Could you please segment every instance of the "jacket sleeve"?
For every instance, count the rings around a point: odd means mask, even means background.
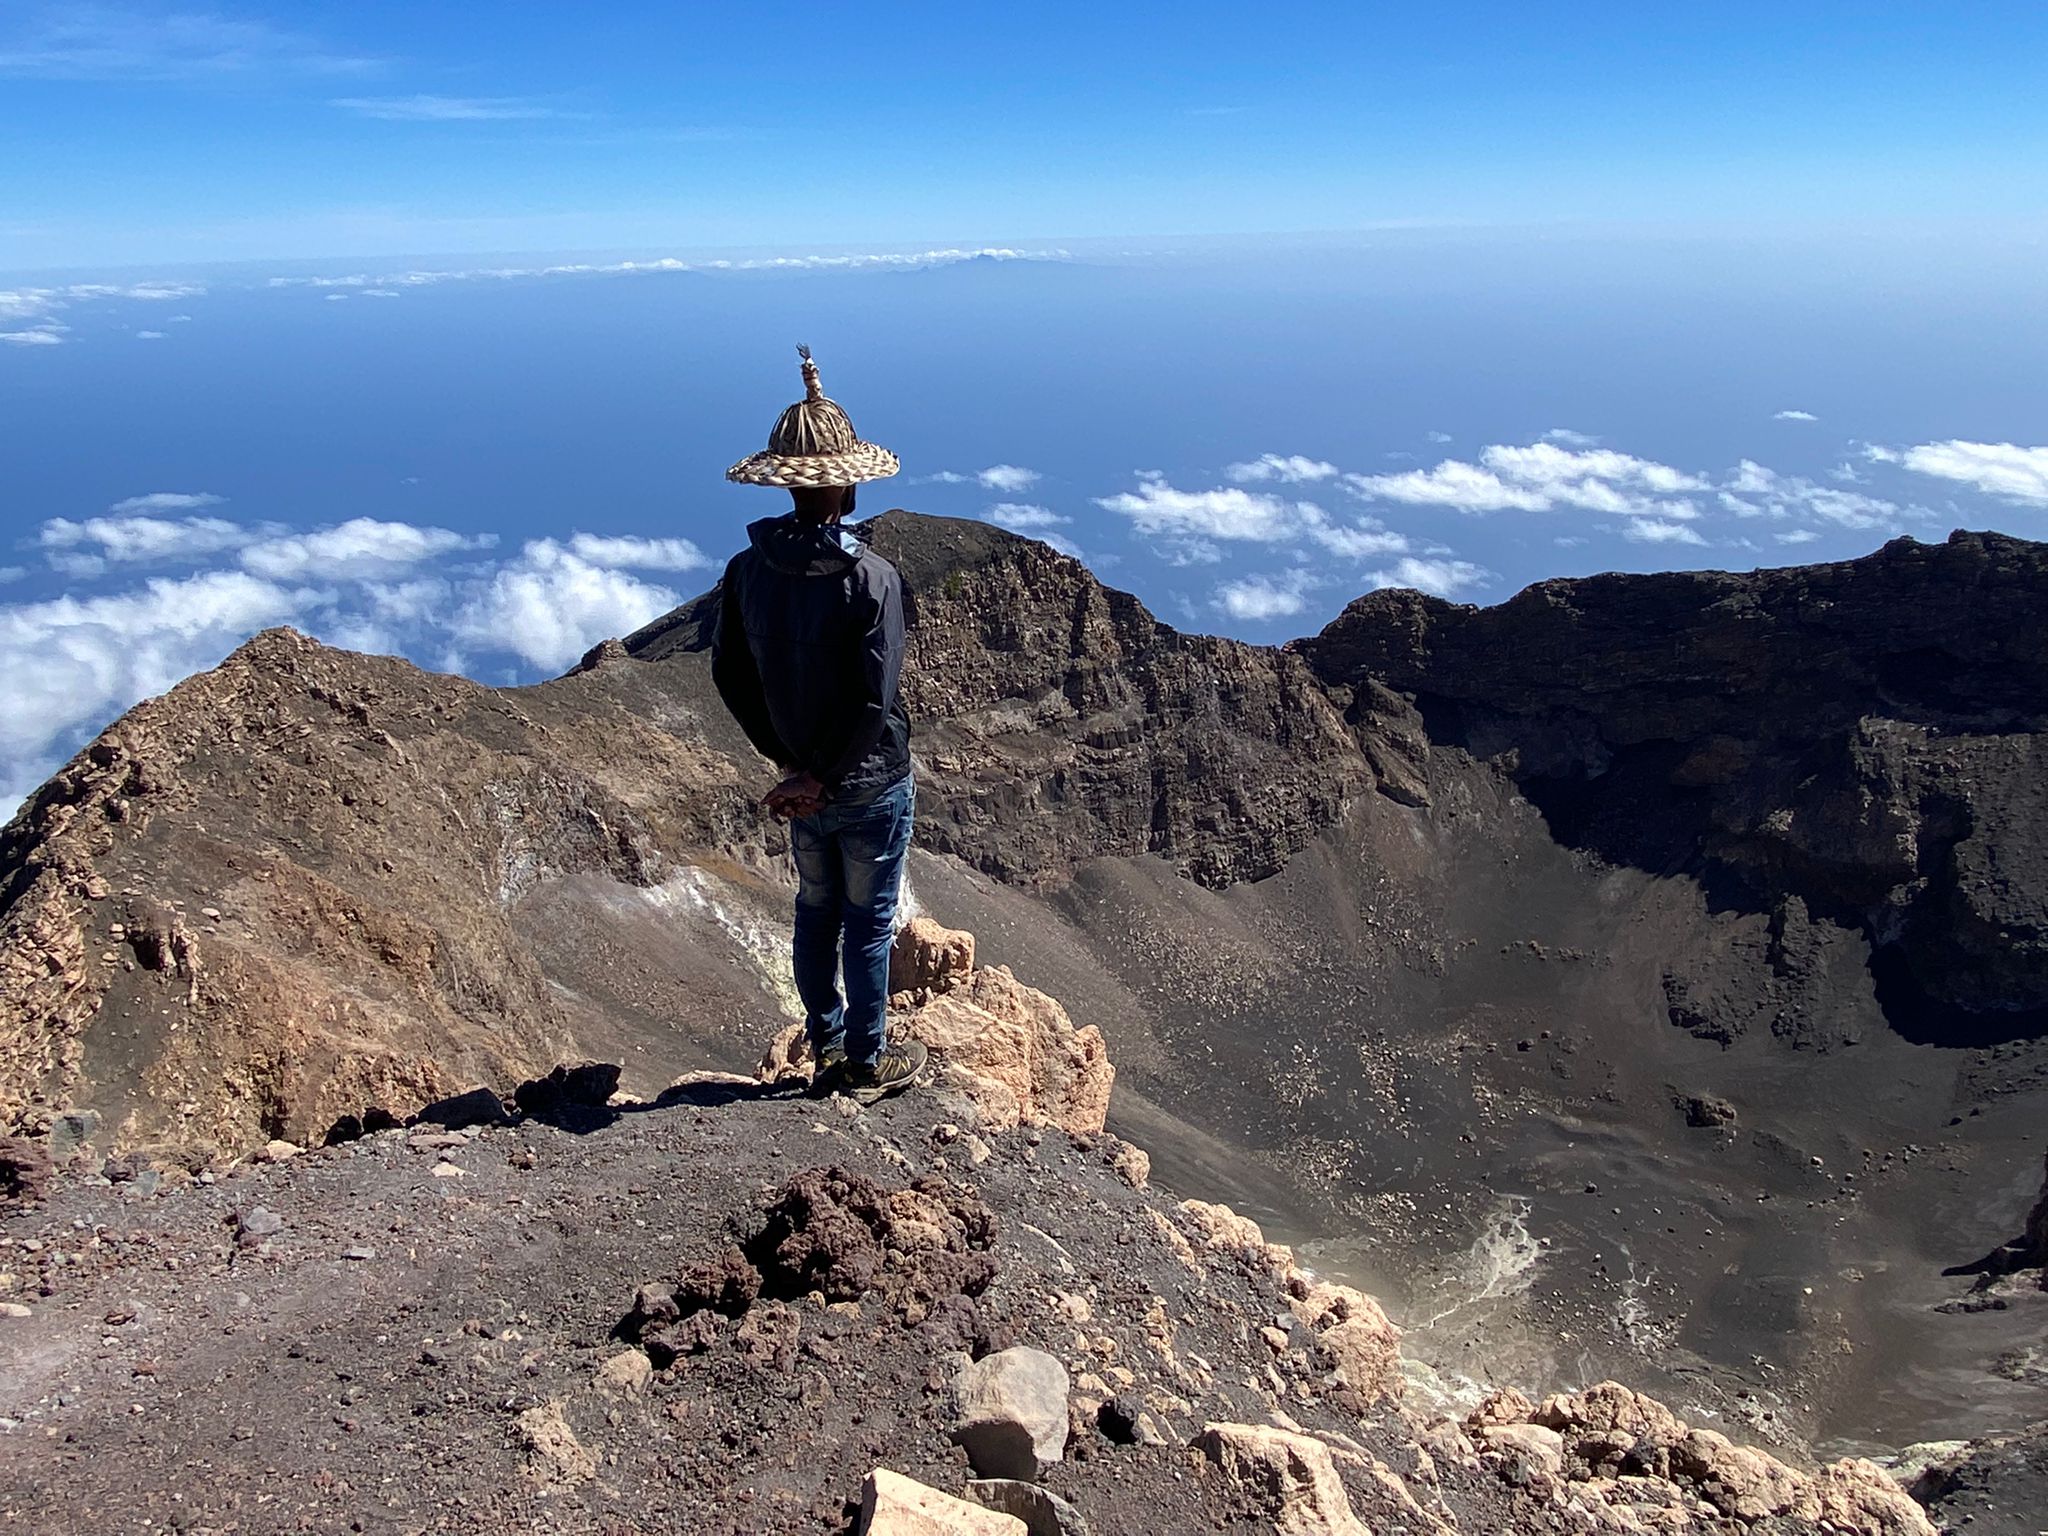
[[[770,718],[758,669],[745,629],[738,574],[740,562],[736,557],[728,566],[719,588],[719,612],[713,635],[711,668],[713,680],[726,706],[760,754],[785,768],[793,765],[793,754],[779,737]]]
[[[858,707],[851,734],[840,749],[824,761],[807,765],[829,792],[872,751],[880,739],[895,705],[905,649],[905,632],[901,581],[893,570],[888,572],[875,594],[874,610],[861,644],[853,687],[858,695]]]

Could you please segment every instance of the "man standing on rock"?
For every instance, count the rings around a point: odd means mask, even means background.
[[[897,692],[904,651],[904,605],[900,574],[841,519],[854,510],[856,483],[894,475],[900,464],[893,452],[859,439],[841,407],[825,396],[807,347],[799,347],[806,397],[780,414],[766,449],[730,467],[728,480],[790,489],[793,511],[749,525],[750,546],[730,560],[723,577],[711,672],[722,698],[757,749],[787,773],[762,801],[773,814],[789,820],[799,885],[795,908],[792,964],[816,1067],[815,1092],[845,1091],[868,1103],[912,1085],[927,1061],[923,1044],[886,1040],[889,957],[914,804],[906,715]],[[845,995],[838,988],[843,934]]]

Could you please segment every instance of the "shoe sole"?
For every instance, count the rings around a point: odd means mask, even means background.
[[[898,1083],[844,1090],[859,1103],[869,1106],[918,1085],[924,1076],[922,1067],[918,1072]]]

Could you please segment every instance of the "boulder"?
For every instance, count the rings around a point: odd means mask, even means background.
[[[615,1354],[604,1362],[596,1374],[600,1385],[627,1395],[636,1395],[645,1389],[652,1379],[653,1367],[648,1354],[638,1349],[628,1349]]]
[[[544,1077],[530,1080],[519,1085],[514,1094],[516,1104],[527,1114],[542,1118],[570,1108],[602,1108],[617,1089],[622,1067],[617,1063],[588,1062],[558,1064]]]
[[[510,1119],[499,1096],[491,1088],[479,1086],[464,1093],[440,1099],[423,1107],[415,1117],[415,1123],[435,1125],[449,1131],[465,1129],[474,1126],[494,1126],[507,1123]]]
[[[933,994],[945,992],[968,980],[974,969],[975,941],[971,932],[946,928],[928,917],[913,917],[897,931],[891,953],[888,985],[891,993]]]
[[[1479,1445],[1486,1449],[1524,1458],[1533,1467],[1555,1476],[1562,1472],[1564,1457],[1564,1438],[1556,1431],[1537,1424],[1522,1423],[1482,1427],[1475,1431]]]
[[[813,1075],[814,1065],[805,1024],[797,1023],[785,1027],[771,1041],[756,1069],[757,1079],[770,1084],[789,1078],[799,1078],[807,1081]]]
[[[968,1482],[967,1491],[972,1499],[990,1509],[1002,1511],[1021,1520],[1030,1536],[1092,1536],[1092,1527],[1069,1502],[1036,1484],[1012,1479],[976,1479]]]
[[[1030,1536],[1029,1526],[1013,1515],[956,1498],[880,1466],[870,1473],[863,1486],[857,1536]]]
[[[984,1478],[1035,1479],[1042,1467],[1057,1463],[1063,1455],[1069,1428],[1069,1377],[1059,1360],[1041,1350],[1020,1346],[993,1353],[964,1367],[954,1381],[953,1440],[965,1449],[976,1473]]]
[[[1371,1536],[1367,1527],[1355,1516],[1327,1445],[1312,1437],[1272,1427],[1229,1423],[1209,1423],[1195,1440],[1196,1447],[1246,1496],[1261,1506],[1279,1536]]]
[[[559,1400],[522,1411],[516,1419],[516,1435],[527,1456],[527,1474],[544,1487],[568,1487],[584,1482],[597,1475],[597,1459],[579,1439],[567,1421]]]
[[[101,1126],[102,1118],[97,1111],[82,1110],[59,1115],[51,1124],[47,1139],[47,1151],[53,1163],[62,1166],[82,1151]]]
[[[949,991],[913,1009],[902,1022],[905,1033],[928,1046],[941,1062],[943,1080],[975,1102],[984,1124],[1000,1129],[1023,1123],[1051,1123],[1076,1134],[1099,1135],[1104,1128],[1114,1074],[1101,1033],[1093,1026],[1076,1027],[1058,1001],[1018,981],[1006,966],[980,969]]]
[[[0,1137],[0,1203],[17,1202],[25,1204],[45,1199],[55,1170],[51,1158],[44,1144],[25,1137]]]

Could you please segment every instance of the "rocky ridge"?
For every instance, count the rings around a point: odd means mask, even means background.
[[[1309,1536],[1367,1532],[1792,1531],[1921,1536],[1935,1527],[1881,1470],[1853,1459],[1810,1473],[1685,1424],[1655,1402],[1610,1383],[1536,1402],[1505,1392],[1462,1415],[1417,1398],[1402,1370],[1398,1332],[1370,1296],[1318,1277],[1229,1207],[1153,1195],[1118,1138],[980,1110],[972,1069],[872,1111],[725,1074],[693,1073],[650,1102],[611,1092],[617,1068],[553,1071],[465,1129],[399,1128],[206,1178],[172,1202],[77,1185],[5,1219],[0,1262],[33,1267],[37,1300],[0,1320],[0,1429],[14,1444],[0,1480],[0,1512],[68,1524],[167,1520],[178,1529],[453,1530],[506,1522],[565,1531],[857,1530],[874,1536],[1268,1528]],[[962,953],[961,936],[929,928],[904,943],[907,971]],[[907,1023],[983,973],[949,969]],[[833,1161],[786,1168],[808,1145]]]
[[[985,526],[891,514],[873,526],[920,593],[909,689],[919,712],[921,841],[912,886],[983,937],[977,983],[921,999],[956,1049],[990,1052],[980,1113],[1089,1087],[1115,1051],[1109,1126],[1146,1144],[1165,1184],[1227,1197],[1302,1237],[1365,1234],[1372,1284],[1400,1316],[1471,1318],[1464,1338],[1410,1342],[1448,1364],[1489,1338],[1480,1384],[1582,1381],[1595,1370],[1702,1396],[1787,1447],[1822,1433],[1830,1404],[1885,1406],[1847,1429],[1862,1445],[2040,1416],[2021,1373],[1930,1402],[1885,1400],[1928,1348],[2013,1356],[2016,1311],[1927,1319],[1955,1291],[1938,1272],[2013,1230],[1974,1193],[2032,1163],[2048,1058],[2028,1007],[2039,821],[2029,814],[2033,673],[2024,651],[2039,547],[1975,534],[1842,565],[1743,577],[1601,578],[1483,613],[1383,593],[1289,653],[1179,635],[1060,555]],[[477,1082],[519,1082],[568,1057],[608,1057],[642,1098],[694,1067],[748,1073],[788,1013],[776,980],[788,877],[777,831],[752,804],[762,769],[719,710],[703,670],[701,601],[538,688],[496,691],[274,633],[113,726],[0,832],[0,977],[25,1006],[0,1018],[2,1185],[69,1173],[166,1186],[408,1116]],[[1537,1284],[1480,1307],[1400,1293],[1408,1277],[1458,1269],[1508,1192],[1542,1242]],[[1806,750],[1796,692],[1808,674],[1860,713],[1814,711]],[[1083,1092],[1045,1121],[1101,1112]],[[2008,983],[2019,1008],[1979,1007]]]
[[[2041,545],[1995,534],[1957,533],[1940,545],[1899,539],[1861,561],[1740,574],[1707,572],[1540,582],[1498,606],[1480,610],[1401,590],[1367,594],[1299,650],[1327,683],[1411,695],[1434,739],[1504,763],[1564,840],[1642,869],[1700,871],[1737,900],[1774,914],[1785,972],[1797,973],[1816,921],[1861,928],[1890,983],[1886,1016],[1914,1038],[1971,1040],[2033,1037],[2048,1029],[2048,851],[2037,832],[2048,809],[2048,669],[2037,639],[2048,627],[2048,554]],[[1674,1022],[1727,1035],[1758,1026],[1825,1046],[1828,1037],[1797,992],[1747,1018],[1747,1000],[1673,998]]]

